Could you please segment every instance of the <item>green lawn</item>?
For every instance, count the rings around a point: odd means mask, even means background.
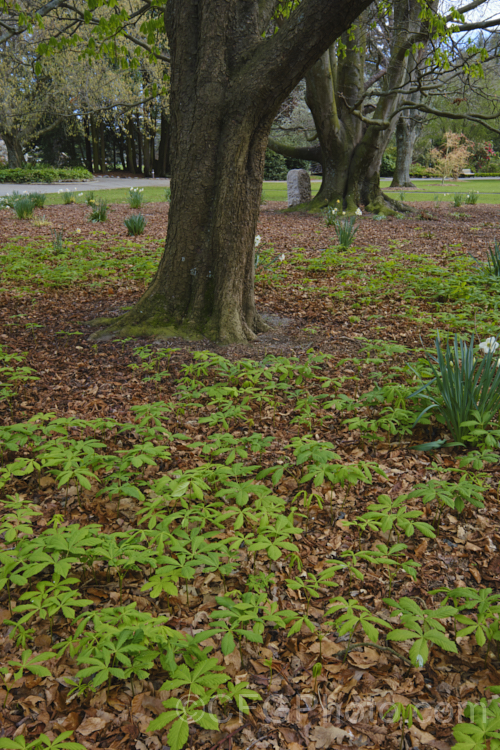
[[[409,202],[434,200],[437,195],[440,202],[453,202],[453,195],[456,191],[465,195],[472,190],[480,194],[478,203],[493,204],[500,204],[500,179],[482,180],[471,179],[454,182],[446,181],[443,185],[440,179],[416,182],[416,189],[403,189],[404,200]],[[273,182],[265,181],[263,187],[263,197],[266,202],[287,200],[286,181]],[[108,203],[126,203],[129,191],[127,187],[115,189],[95,191],[95,196],[106,199]],[[165,200],[165,187],[144,187],[143,194],[145,202],[161,202]],[[91,188],[89,184],[80,187],[74,192],[77,202],[83,202]],[[47,205],[63,204],[63,194],[47,194]],[[321,182],[320,178],[312,180],[312,195],[316,194],[319,189]],[[382,189],[388,189],[391,179],[382,179],[381,183]],[[389,191],[399,200],[401,190]]]
[[[416,189],[392,190],[388,193],[398,198],[403,191],[405,201],[424,201],[435,200],[437,196],[440,202],[446,202],[453,203],[454,192],[464,195],[472,191],[479,193],[478,203],[487,204],[500,204],[500,179],[476,179],[472,178],[455,181],[448,180],[443,184],[440,179],[415,182]],[[382,189],[388,189],[391,179],[382,179],[381,184]]]
[[[129,188],[118,188],[107,190],[93,190],[96,201],[100,198],[106,200],[108,204],[127,203],[129,192]],[[143,194],[145,202],[161,202],[165,201],[165,187],[144,187]],[[75,195],[77,203],[84,203],[90,191],[92,193],[91,183],[86,183],[78,186],[77,190],[69,189],[70,193]],[[64,203],[64,198],[62,193],[47,193],[46,205],[59,205]]]
[[[416,189],[404,189],[404,200],[408,202],[434,200],[435,196],[439,196],[439,201],[453,203],[453,195],[456,191],[465,195],[471,191],[480,193],[478,203],[489,204],[500,204],[500,179],[482,180],[472,178],[467,180],[451,181],[447,180],[443,185],[440,179],[415,182]],[[287,201],[286,182],[280,182],[264,182],[263,193],[266,201]],[[316,194],[322,182],[318,179],[312,181],[312,195]],[[391,179],[381,179],[381,186],[385,191],[391,183]],[[401,190],[389,191],[395,198],[399,199]]]

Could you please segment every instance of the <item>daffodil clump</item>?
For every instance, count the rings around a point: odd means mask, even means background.
[[[129,188],[128,201],[131,208],[139,208],[142,206],[144,197],[143,194],[143,188],[140,189],[136,187]]]
[[[64,205],[68,205],[76,203],[76,197],[74,193],[76,192],[77,188],[75,187],[72,192],[67,189],[62,189],[58,190],[58,194],[61,194],[62,200]]]

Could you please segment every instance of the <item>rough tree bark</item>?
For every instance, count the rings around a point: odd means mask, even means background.
[[[397,151],[396,164],[391,185],[391,187],[415,187],[411,180],[410,172],[413,156],[414,146],[420,132],[422,125],[422,118],[413,110],[405,110],[401,114],[396,127],[396,143]]]
[[[152,283],[137,305],[108,328],[105,335],[119,334],[197,337],[203,335],[223,343],[252,341],[266,326],[256,311],[254,297],[254,244],[261,194],[265,149],[273,120],[281,104],[309,67],[369,4],[370,0],[303,0],[274,36],[262,38],[279,3],[275,0],[168,0],[165,19],[171,54],[171,91],[170,95],[172,192],[165,250]]]
[[[30,142],[50,132],[58,127],[62,121],[62,118],[58,118],[47,127],[36,129],[30,127],[5,130],[0,131],[0,138],[4,140],[8,153],[8,168],[14,168],[23,167],[25,163],[23,148]]]
[[[170,123],[167,115],[162,109],[161,114],[160,135],[159,152],[158,159],[155,163],[155,172],[158,177],[165,177],[170,174],[169,151],[170,153]]]
[[[2,138],[6,144],[8,157],[8,168],[20,168],[24,166],[25,162],[22,146],[20,141],[15,134],[3,133]]]
[[[396,143],[397,151],[396,164],[391,187],[415,187],[410,178],[410,171],[415,143],[420,133],[425,115],[419,113],[417,109],[409,109],[401,112],[396,127]],[[428,45],[414,52],[409,53],[408,71],[406,89],[411,84],[419,70],[419,66],[426,57]],[[421,98],[421,92],[417,90],[405,95],[405,99],[416,105],[420,104]]]
[[[418,0],[393,0],[393,34],[388,59],[383,62],[378,77],[381,93],[371,112],[359,110],[366,89],[374,82],[365,80],[366,34],[368,19],[362,16],[353,33],[342,35],[344,50],[342,56],[338,55],[335,46],[331,47],[306,74],[306,102],[312,113],[320,147],[300,148],[300,158],[319,161],[323,168],[322,184],[318,193],[309,204],[294,209],[320,210],[328,205],[336,206],[340,204],[350,212],[363,205],[368,211],[388,213],[403,206],[382,193],[380,186],[380,166],[384,151],[396,126],[397,120],[394,116],[400,106],[409,58],[408,51],[423,29],[419,17],[421,7]],[[282,155],[299,156],[299,150],[270,139],[269,147]]]

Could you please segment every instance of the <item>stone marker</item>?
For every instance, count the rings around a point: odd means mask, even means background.
[[[287,175],[287,188],[288,206],[295,206],[307,202],[311,200],[311,188],[310,177],[307,171],[303,169],[295,169],[289,171]]]

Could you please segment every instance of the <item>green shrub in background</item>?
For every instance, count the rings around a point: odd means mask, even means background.
[[[415,177],[428,177],[432,178],[432,177],[436,178],[436,175],[431,168],[426,167],[416,163],[411,165],[410,170],[410,176]]]
[[[93,179],[93,175],[86,169],[82,167],[64,168],[56,168],[48,166],[38,166],[34,168],[30,166],[15,169],[0,168],[0,183],[51,183],[63,180],[82,180]]]
[[[43,208],[47,197],[45,194],[37,192],[20,194],[18,191],[13,191],[12,194],[4,196],[0,199],[0,208],[11,208],[13,209],[17,201],[21,199],[28,199],[31,201],[33,208]]]
[[[282,180],[286,179],[288,170],[285,157],[269,149],[266,149],[264,171],[264,180]]]
[[[386,151],[382,159],[380,170],[380,177],[392,177],[396,166],[396,156],[388,151]]]
[[[265,158],[264,179],[269,180],[285,180],[289,171],[293,169],[305,169],[310,172],[311,162],[304,160],[291,157],[285,157],[267,148]]]
[[[284,157],[286,165],[288,170],[297,169],[304,169],[309,171],[311,166],[311,162],[304,160],[291,157]]]

